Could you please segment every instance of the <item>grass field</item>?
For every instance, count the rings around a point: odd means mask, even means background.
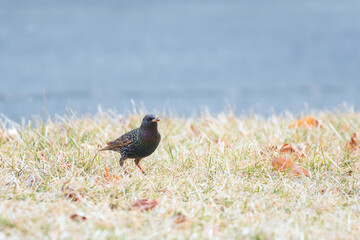
[[[125,175],[118,162],[119,154],[111,152],[96,152],[107,142],[140,125],[144,113],[121,115],[110,112],[100,112],[94,115],[77,116],[72,114],[43,122],[36,120],[18,125],[3,117],[0,124],[0,239],[252,239],[360,239],[360,148],[344,149],[345,145],[360,126],[360,114],[348,109],[343,111],[312,112],[302,115],[283,114],[266,117],[251,115],[239,117],[230,112],[216,115],[204,114],[199,117],[177,117],[158,114],[161,120],[158,125],[163,139],[154,154],[143,160],[141,165],[148,175],[142,175],[131,159],[124,162],[129,173]],[[281,156],[296,163],[310,172],[310,177],[274,170],[271,159]],[[309,114],[320,122],[320,126],[312,128],[300,127],[288,128],[294,121]],[[303,157],[292,153],[280,153],[279,149],[285,143],[302,146]],[[157,205],[147,211],[137,208],[132,204],[139,199],[156,200]]]

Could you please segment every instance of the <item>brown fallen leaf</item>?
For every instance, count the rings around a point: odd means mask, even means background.
[[[130,209],[133,210],[148,211],[152,209],[159,204],[158,203],[156,200],[140,199],[138,199],[132,204]]]
[[[176,214],[175,217],[174,222],[175,224],[179,224],[184,223],[187,219],[185,215],[184,215],[180,212]]]
[[[191,132],[197,137],[201,135],[199,134],[201,134],[199,130],[197,130],[191,123],[190,128]]]
[[[288,127],[291,128],[296,127],[311,128],[315,128],[319,126],[319,121],[310,116],[308,116],[301,119],[297,120]]]
[[[297,164],[290,160],[282,157],[276,157],[271,160],[271,162],[273,167],[275,171],[285,172],[289,171],[291,175],[298,176],[304,175],[308,177],[310,177],[311,176],[309,171],[306,169],[297,165]]]
[[[271,162],[273,167],[276,171],[280,171],[283,172],[291,170],[296,165],[293,161],[286,159],[282,157],[276,157],[271,160]]]
[[[296,152],[294,148],[293,148],[291,144],[285,143],[285,145],[284,143],[280,149],[280,152],[283,153],[294,153]]]
[[[347,150],[354,150],[358,147],[358,143],[357,134],[355,133],[354,132],[349,142],[346,143],[344,147]]]
[[[83,198],[83,195],[82,194],[77,192],[70,186],[68,186],[64,188],[64,187],[63,185],[62,190],[64,193],[64,197],[74,202],[76,202]]]
[[[75,221],[77,220],[81,220],[84,221],[88,219],[84,216],[81,216],[75,213],[71,215],[70,218]]]
[[[310,172],[306,169],[302,167],[298,166],[297,166],[293,168],[290,173],[294,175],[295,176],[300,176],[305,175],[303,176],[309,177],[311,176]]]
[[[280,153],[296,154],[297,155],[300,157],[305,157],[304,151],[306,147],[306,146],[302,144],[294,145],[293,145],[286,143],[285,144],[284,143],[280,149]]]
[[[109,172],[109,171],[105,165],[104,167],[105,172],[104,175],[104,179],[108,182],[115,181],[113,180],[117,180],[120,178],[114,174],[111,175]]]

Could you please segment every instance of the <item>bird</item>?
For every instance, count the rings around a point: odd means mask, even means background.
[[[124,161],[127,159],[134,159],[135,165],[140,169],[143,174],[145,173],[139,164],[142,159],[150,155],[155,151],[159,144],[161,139],[161,135],[158,131],[158,122],[160,119],[154,114],[146,114],[143,119],[140,127],[132,130],[126,133],[113,141],[107,143],[107,146],[98,151],[103,151],[108,150],[118,152],[121,156],[119,160],[120,167],[123,168],[125,173],[127,173],[124,167]]]

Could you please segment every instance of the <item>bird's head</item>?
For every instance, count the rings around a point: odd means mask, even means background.
[[[142,122],[141,127],[157,127],[157,122],[161,120],[154,114],[148,114],[146,115],[145,115]]]

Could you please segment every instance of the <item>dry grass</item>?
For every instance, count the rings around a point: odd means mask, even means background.
[[[358,131],[360,126],[360,114],[350,110],[339,112],[318,112],[311,115],[321,122],[321,127],[313,129],[287,128],[296,118],[290,114],[265,118],[257,116],[237,117],[230,113],[213,116],[206,114],[198,118],[185,118],[161,116],[160,129],[163,139],[155,154],[140,162],[148,175],[143,176],[130,159],[125,162],[130,175],[124,175],[118,164],[119,154],[96,151],[106,142],[139,125],[143,114],[135,114],[125,117],[117,114],[100,112],[93,116],[77,117],[73,115],[61,117],[45,122],[37,121],[19,126],[3,117],[0,123],[0,238],[18,239],[220,239],[355,239],[360,237],[360,172],[360,150],[350,151],[343,148],[354,132]],[[280,147],[283,143],[306,144],[305,157],[295,160],[298,164],[311,172],[311,177],[295,177],[287,173],[281,173],[273,170],[270,159],[279,155],[271,146]],[[159,204],[149,211],[130,210],[131,203],[141,198],[156,200]],[[109,170],[110,177],[104,177],[106,166]]]

